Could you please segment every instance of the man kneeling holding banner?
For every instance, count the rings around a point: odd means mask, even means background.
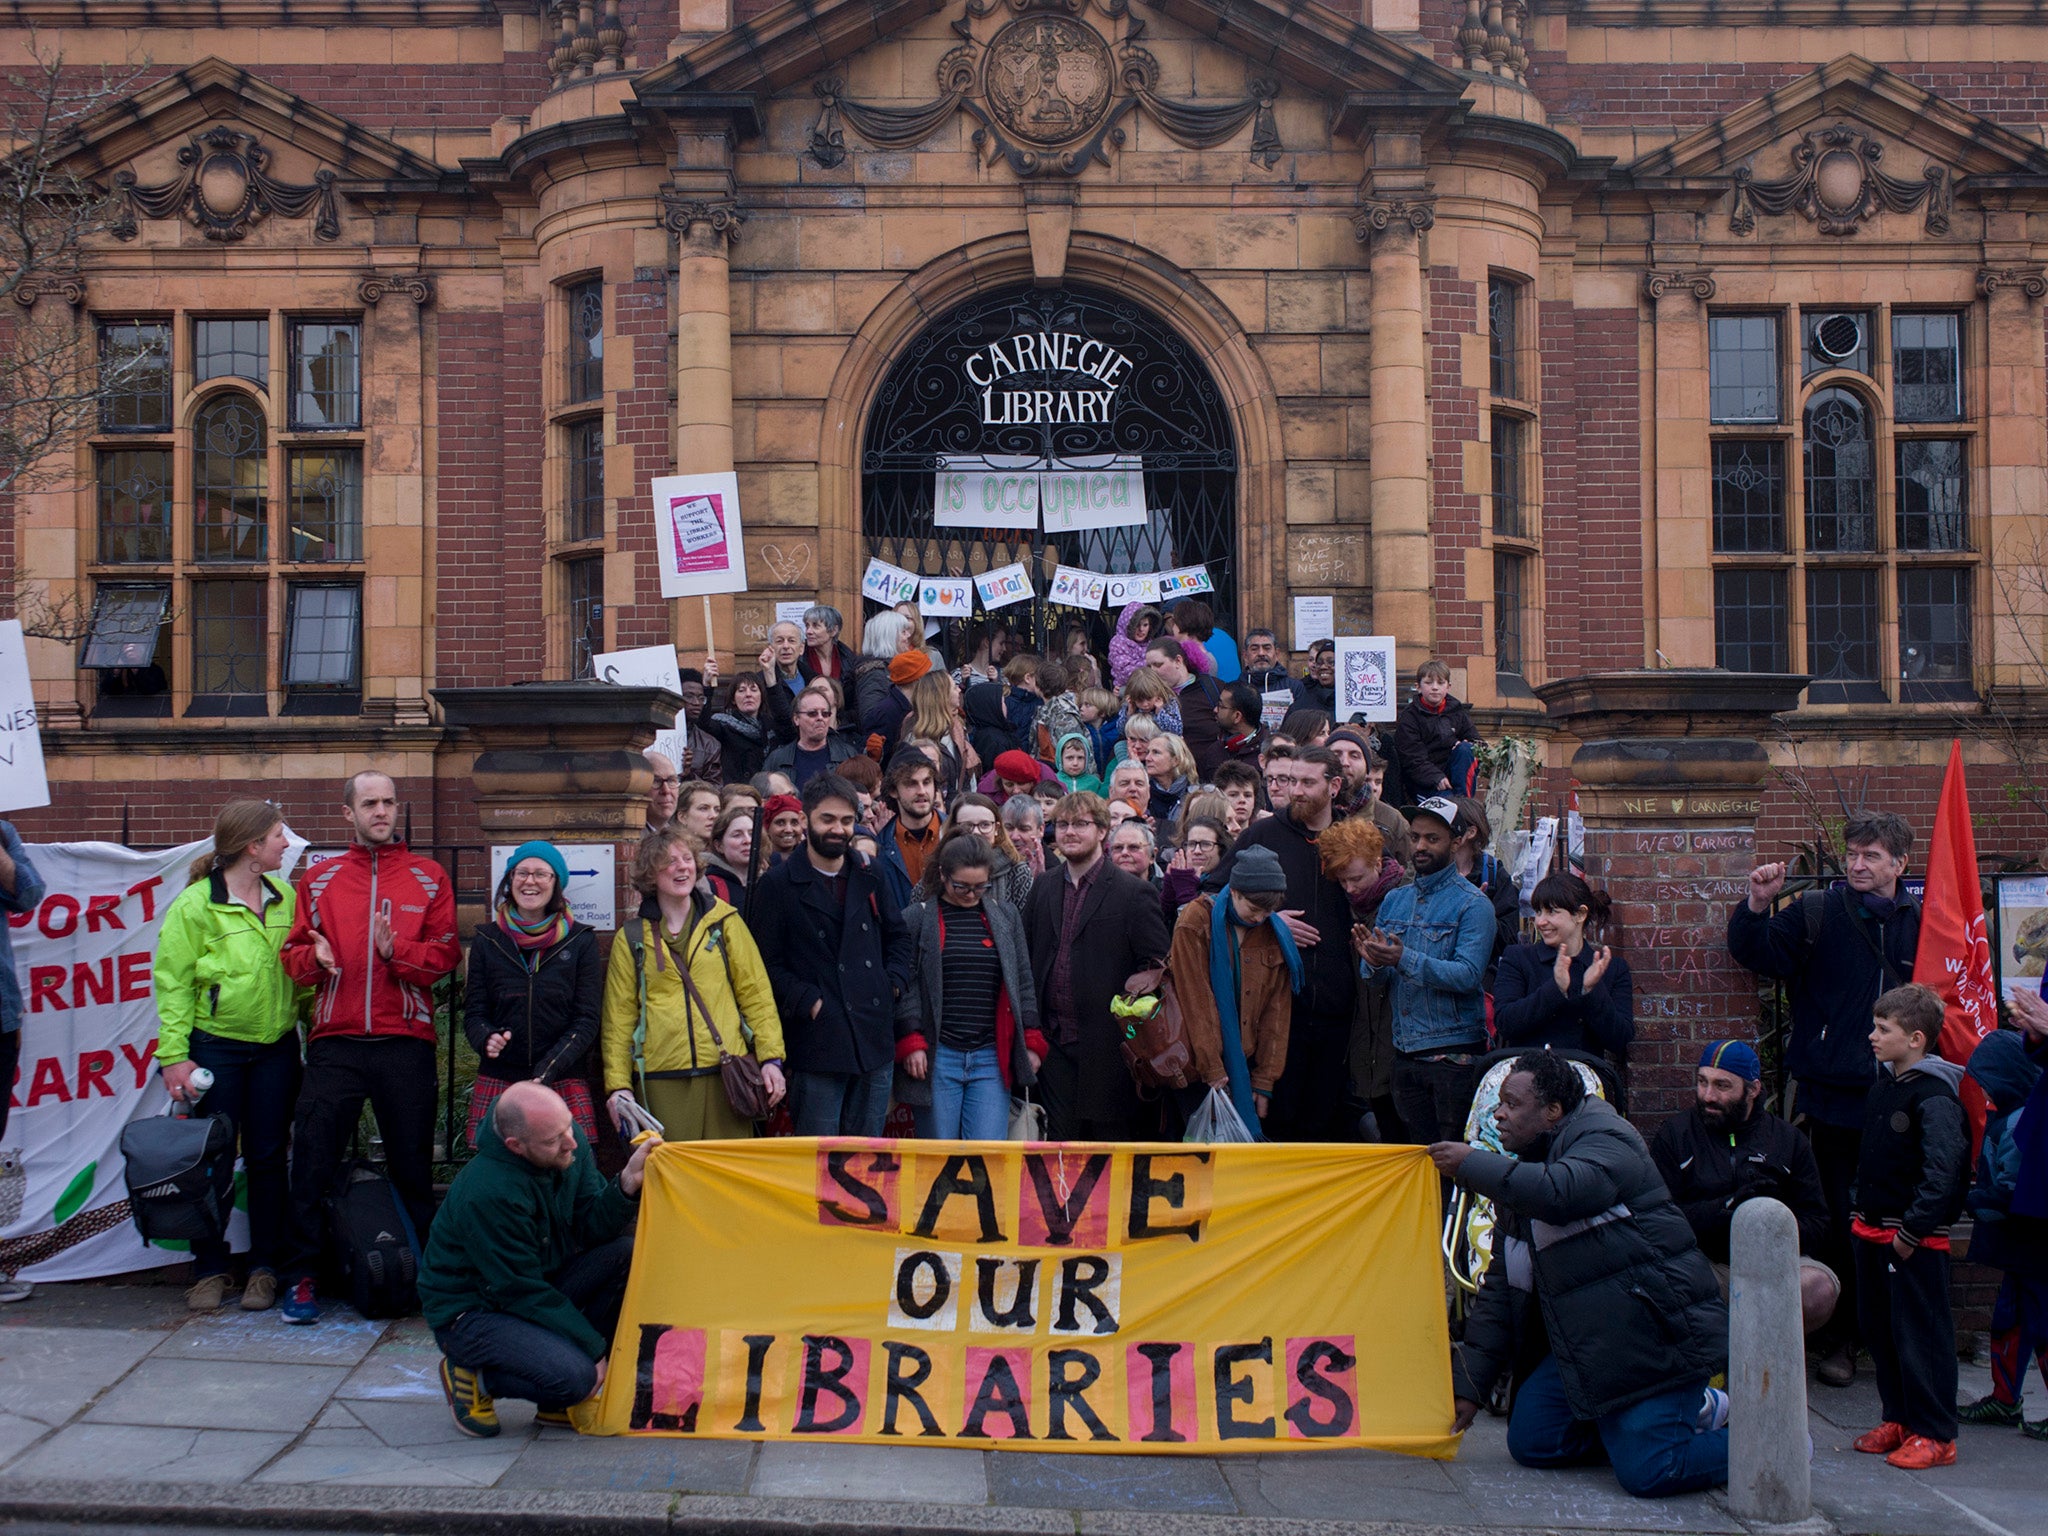
[[[478,1135],[477,1156],[458,1174],[433,1226],[418,1284],[424,1313],[444,1356],[439,1375],[459,1429],[475,1438],[499,1434],[494,1396],[531,1400],[544,1423],[568,1426],[567,1409],[599,1390],[628,1277],[644,1167],[655,1140],[643,1141],[615,1181],[604,1181],[564,1099],[540,1083],[521,1082],[504,1091]]]

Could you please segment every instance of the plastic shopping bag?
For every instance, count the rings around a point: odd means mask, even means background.
[[[1184,1141],[1190,1143],[1219,1144],[1253,1143],[1259,1138],[1245,1125],[1226,1088],[1214,1087],[1190,1119]]]

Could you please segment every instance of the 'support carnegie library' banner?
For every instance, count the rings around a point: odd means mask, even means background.
[[[1101,1451],[1211,1452],[1364,1447],[1449,1458],[1456,1444],[1438,1241],[1438,1176],[1419,1147],[1028,1144],[771,1139],[663,1145],[648,1161],[632,1275],[601,1398],[577,1418],[585,1432]]]
[[[153,954],[166,910],[209,840],[166,850],[138,851],[107,843],[31,845],[28,852],[47,888],[35,912],[10,917],[13,954],[24,1003],[21,1055],[6,1134],[0,1138],[0,1271],[16,1271],[26,1280],[67,1280],[120,1273],[182,1261],[188,1254],[144,1243],[129,1217],[119,1144],[121,1130],[131,1119],[162,1112],[168,1102],[155,1062],[158,1021],[152,985]],[[288,880],[306,843],[294,836],[280,877]],[[229,1231],[234,1247],[246,1246],[246,1228],[238,1214]]]

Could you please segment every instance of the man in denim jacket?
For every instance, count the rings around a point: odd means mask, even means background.
[[[1483,976],[1494,942],[1496,919],[1490,900],[1458,872],[1451,848],[1469,828],[1462,809],[1450,797],[1432,796],[1406,812],[1414,841],[1414,881],[1389,892],[1379,909],[1376,927],[1354,927],[1354,942],[1365,978],[1390,980],[1395,1051],[1392,1086],[1393,1103],[1410,1142],[1460,1141],[1472,1087],[1471,1061],[1484,1047]]]
[[[10,925],[0,920],[0,1137],[4,1137],[8,1116],[8,1100],[15,1078],[21,1048],[24,1007],[12,952]],[[0,821],[0,914],[33,913],[45,894],[44,884],[11,822]],[[29,1283],[15,1281],[10,1273],[0,1272],[0,1303],[28,1300],[33,1288]]]

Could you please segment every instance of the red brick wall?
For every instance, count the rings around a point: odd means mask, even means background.
[[[340,815],[340,779],[336,779],[53,782],[51,806],[9,816],[27,842],[121,840],[125,807],[129,846],[162,848],[211,835],[216,811],[232,799],[268,799],[282,808],[292,829],[318,846],[334,846],[346,840],[348,830]],[[401,801],[410,807],[414,840],[425,843],[437,837],[432,781],[412,776],[397,781]]]
[[[673,404],[666,338],[668,327],[666,273],[657,269],[640,269],[633,281],[613,285],[613,330],[631,340],[636,369],[629,388],[618,392],[613,400],[615,442],[633,459],[632,494],[619,499],[614,510],[617,548],[635,552],[635,590],[632,604],[616,613],[615,643],[619,649],[658,644],[670,639],[669,609],[660,594],[659,572],[653,545],[653,519],[646,489],[653,478],[673,472]]]
[[[437,480],[437,681],[446,687],[504,682],[539,676],[535,617],[541,611],[535,573],[539,555],[538,507],[532,496],[531,476],[507,483],[508,389],[520,389],[538,366],[538,335],[512,339],[507,332],[524,329],[515,320],[499,314],[444,313],[439,316],[435,380],[439,433],[439,470]],[[508,612],[527,616],[516,636],[506,634]]]
[[[1452,661],[1483,654],[1491,638],[1485,634],[1483,606],[1466,599],[1466,550],[1478,546],[1483,498],[1464,489],[1464,446],[1479,436],[1478,393],[1463,386],[1463,336],[1479,331],[1478,285],[1461,279],[1455,268],[1434,267],[1426,275],[1428,312],[1426,337],[1431,423],[1432,524],[1436,581],[1434,653]]]
[[[1553,365],[1569,395],[1569,424],[1574,443],[1573,480],[1545,505],[1546,539],[1559,513],[1576,524],[1576,605],[1567,608],[1551,603],[1551,613],[1569,618],[1560,625],[1563,645],[1575,653],[1570,666],[1551,675],[1643,666],[1644,576],[1642,565],[1642,505],[1638,317],[1632,309],[1572,311],[1569,347]]]
[[[1698,127],[1736,107],[1811,73],[1814,66],[1777,63],[1569,63],[1553,55],[1538,58],[1530,84],[1551,114],[1567,116],[1585,126],[1672,124],[1688,129]],[[1878,60],[1887,70],[1961,107],[2030,134],[2048,110],[2048,67],[2037,61],[2007,64],[1911,63],[1899,60]],[[1894,175],[1918,176],[1918,160],[1909,167],[1887,164]]]

